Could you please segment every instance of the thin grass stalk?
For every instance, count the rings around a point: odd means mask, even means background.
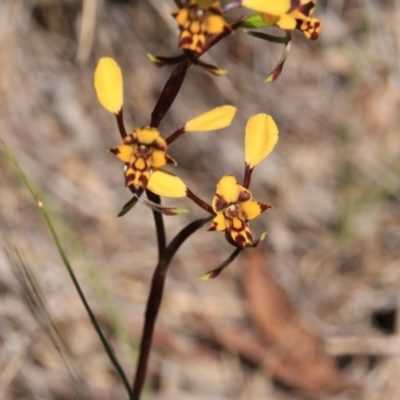
[[[6,154],[16,169],[18,174],[33,197],[46,223],[63,262],[68,272],[79,297],[82,302],[92,324],[110,360],[117,372],[129,396],[129,400],[138,400],[131,388],[128,379],[119,362],[111,346],[104,335],[98,322],[88,303],[74,272],[51,220],[43,203],[35,191],[28,178],[20,166],[13,154],[4,141],[0,137],[0,143],[6,153]]]

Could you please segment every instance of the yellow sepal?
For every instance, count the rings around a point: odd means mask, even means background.
[[[240,191],[240,187],[236,180],[234,176],[230,175],[224,175],[218,182],[216,188],[216,194],[219,198],[223,198],[227,204],[234,203],[238,201]],[[214,200],[217,202],[217,199]]]
[[[186,132],[201,131],[207,131],[221,129],[226,127],[230,125],[237,111],[236,107],[230,105],[226,105],[215,108],[192,119],[186,123],[184,128]]]
[[[102,57],[98,62],[94,75],[94,84],[97,97],[101,105],[109,112],[116,114],[121,110],[123,103],[123,82],[122,73],[120,68],[114,59],[107,57]]]
[[[221,16],[217,15],[210,15],[207,20],[207,32],[210,34],[219,34],[223,32],[225,25],[225,21]]]
[[[276,23],[277,26],[284,30],[292,30],[296,28],[296,19],[291,15],[281,15],[279,19]]]
[[[246,220],[251,220],[255,218],[261,214],[268,206],[266,204],[263,208],[263,205],[258,202],[254,201],[248,201],[240,204],[241,209],[245,216]]]
[[[286,13],[290,10],[291,6],[291,0],[278,0],[280,1],[274,0],[242,0],[241,3],[242,6],[256,11],[270,14],[275,15],[280,15]]]
[[[161,196],[177,198],[186,196],[186,186],[182,180],[178,177],[172,174],[162,170],[155,170],[150,176],[150,178],[147,187],[152,192]]]
[[[210,230],[220,231],[224,231],[226,228],[226,221],[224,216],[223,213],[218,213],[213,219],[213,221]]]
[[[126,163],[129,163],[131,160],[133,154],[133,150],[132,146],[126,145],[121,145],[116,148],[107,150],[109,151],[116,155],[120,160]]]
[[[262,113],[250,118],[246,126],[245,141],[245,160],[249,167],[253,168],[266,157],[274,148],[278,140],[278,129],[274,121],[270,115]]]

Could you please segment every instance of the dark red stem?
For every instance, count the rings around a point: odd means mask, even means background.
[[[171,144],[174,141],[181,135],[185,132],[185,128],[183,127],[182,127],[178,129],[167,138],[166,137],[166,141],[167,145]]]
[[[166,83],[151,115],[151,120],[150,125],[153,127],[158,127],[161,121],[162,120],[174,101],[181,87],[187,72],[189,65],[189,61],[185,61],[177,66],[173,71],[170,77]]]
[[[181,230],[173,239],[166,249],[158,263],[154,272],[147,304],[145,316],[145,322],[140,345],[140,353],[133,388],[133,393],[139,398],[145,382],[148,360],[151,348],[155,322],[158,314],[162,298],[167,271],[173,257],[184,242],[188,238],[205,224],[210,221],[210,217],[203,219],[194,221]]]
[[[161,213],[153,210],[153,214],[155,225],[157,237],[157,241],[159,260],[161,259],[164,252],[166,248],[166,237],[163,216]],[[151,201],[158,204],[161,204],[161,200],[159,195],[157,195],[150,191],[146,190],[147,197]]]
[[[242,186],[246,188],[247,189],[249,188],[251,179],[251,175],[254,168],[250,168],[250,167],[246,162],[245,165],[245,170],[243,182]]]
[[[115,114],[118,126],[119,131],[122,139],[124,140],[127,135],[123,120],[123,110],[121,107],[121,110],[116,114]]]
[[[212,207],[212,206],[205,202],[194,194],[191,190],[187,188],[186,191],[187,197],[193,201],[196,204],[207,212],[213,215],[215,215],[215,213]]]

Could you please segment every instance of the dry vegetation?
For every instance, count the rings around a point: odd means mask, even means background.
[[[261,111],[272,114],[281,130],[279,146],[254,174],[253,195],[274,205],[253,228],[269,233],[261,251],[245,252],[216,281],[200,282],[197,277],[222,261],[231,250],[221,235],[199,231],[183,247],[171,269],[157,328],[146,395],[146,399],[195,399],[288,400],[304,398],[325,399],[395,400],[400,398],[400,320],[398,316],[400,280],[400,147],[399,122],[400,7],[397,1],[320,0],[318,15],[325,25],[319,42],[311,43],[296,34],[288,62],[278,82],[261,84],[280,55],[281,48],[237,33],[211,51],[207,59],[229,70],[227,77],[215,78],[192,67],[182,90],[161,128],[168,133],[186,120],[215,106],[233,102],[240,110],[231,129],[183,138],[171,147],[171,154],[180,160],[180,174],[195,191],[211,199],[216,181],[224,172],[242,176],[243,130],[247,117]],[[157,256],[151,212],[141,205],[121,219],[115,217],[130,195],[124,188],[120,163],[104,151],[120,142],[113,118],[98,105],[92,85],[93,68],[99,56],[110,55],[119,61],[125,76],[126,122],[130,128],[146,123],[170,69],[158,69],[149,64],[145,53],[176,55],[176,29],[170,14],[173,1],[7,0],[0,1],[0,134],[16,156],[49,207],[64,244],[86,292],[129,376],[133,375],[149,282]],[[4,154],[0,151],[0,399],[125,399],[125,394],[80,303],[39,212]],[[187,222],[204,214],[190,205],[191,214],[168,218],[169,238]]]

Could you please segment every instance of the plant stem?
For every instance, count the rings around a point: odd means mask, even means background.
[[[205,202],[197,196],[188,188],[186,188],[186,193],[187,197],[193,201],[196,204],[207,212],[215,216],[215,213],[213,209],[209,204]]]
[[[150,126],[154,127],[158,127],[158,126],[165,115],[174,101],[181,87],[186,75],[186,73],[189,67],[190,63],[189,61],[185,61],[185,62],[178,64],[171,74],[163,89],[161,94],[151,115],[151,119]]]
[[[158,257],[160,261],[164,252],[166,248],[166,237],[164,223],[163,216],[160,212],[153,210],[153,215],[155,224],[157,239],[158,253]],[[158,204],[161,204],[161,200],[159,195],[157,195],[150,191],[146,190],[147,197],[151,201]]]
[[[205,223],[209,222],[212,217],[197,220],[189,224],[178,233],[167,247],[157,265],[153,275],[152,281],[145,314],[145,322],[140,345],[140,351],[135,378],[133,386],[133,392],[139,399],[146,377],[148,360],[151,348],[154,328],[155,323],[158,313],[162,298],[166,275],[168,268],[173,257],[185,240],[191,236],[196,231],[202,227]]]
[[[186,239],[197,230],[212,219],[212,216],[204,219],[195,221],[188,225],[178,233],[166,249],[165,245],[166,241],[164,227],[163,218],[161,214],[153,212],[156,227],[159,258],[159,261],[154,271],[145,314],[145,321],[140,346],[137,367],[133,385],[133,393],[139,398],[145,382],[147,371],[148,360],[151,348],[155,323],[159,310],[162,298],[167,270],[172,259],[179,248]],[[181,63],[174,69],[164,87],[151,115],[151,120],[150,125],[157,128],[171,106],[180,90],[188,69],[191,63],[190,59]],[[206,48],[203,53],[239,27],[244,18],[244,16],[236,21],[231,25],[231,29],[225,29],[223,33],[212,39]],[[201,202],[203,208],[214,215],[214,213],[211,206],[203,202],[193,194],[192,200],[196,200]],[[160,203],[160,197],[147,190],[149,200]]]
[[[123,110],[121,107],[121,110],[116,114],[115,114],[118,126],[118,127],[122,140],[124,140],[127,135],[127,134],[123,120]]]
[[[254,168],[250,168],[250,167],[246,162],[245,164],[245,171],[242,186],[247,189],[249,188],[252,172]]]

